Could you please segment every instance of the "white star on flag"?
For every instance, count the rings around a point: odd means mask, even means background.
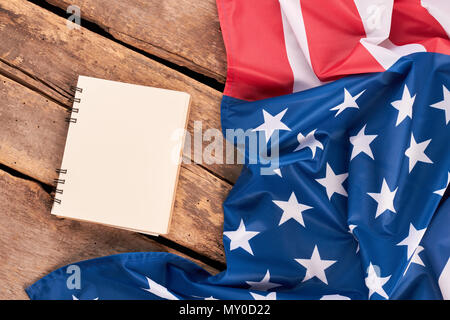
[[[173,294],[165,287],[157,283],[148,277],[146,276],[149,288],[140,288],[155,295],[161,298],[169,300],[179,300],[179,298]]]
[[[278,169],[274,169],[273,172],[280,177],[282,177],[282,174],[280,168],[276,168]]]
[[[390,103],[394,108],[398,110],[396,125],[397,126],[408,116],[411,120],[412,118],[412,109],[416,95],[415,94],[412,98],[411,96],[408,88],[406,84],[405,84],[401,100],[397,100]]]
[[[196,296],[194,295],[191,297],[205,300],[220,300],[212,296],[206,297]]]
[[[355,136],[350,137],[350,142],[353,146],[353,148],[350,161],[351,160],[357,156],[358,154],[363,153],[367,154],[370,158],[374,160],[374,158],[370,145],[377,136],[378,135],[365,135],[365,131],[366,125],[358,132],[359,133]]]
[[[422,246],[418,245],[412,256],[410,264],[411,263],[413,263],[418,264],[424,266],[425,266],[424,262],[421,259],[419,255],[424,249]]]
[[[407,246],[407,259],[409,260],[418,246],[426,230],[426,228],[418,230],[414,227],[412,223],[410,223],[409,232],[408,236],[399,243],[398,242],[397,246]]]
[[[425,154],[425,150],[431,141],[431,139],[418,143],[416,141],[413,134],[411,134],[411,136],[410,147],[405,151],[405,155],[409,158],[409,172],[411,172],[415,166],[417,162],[432,163],[433,163],[431,159]]]
[[[443,90],[443,100],[440,101],[431,105],[432,109],[433,108],[444,110],[445,114],[446,124],[448,124],[450,120],[450,92],[444,85],[442,86]]]
[[[338,261],[334,260],[322,260],[318,248],[315,244],[312,255],[310,259],[295,259],[295,261],[302,265],[302,266],[306,268],[306,273],[304,278],[302,282],[304,282],[314,277],[316,277],[320,280],[326,284],[328,284],[327,278],[325,272],[325,270]]]
[[[344,89],[344,101],[340,104],[330,109],[330,111],[334,111],[337,110],[335,117],[336,117],[347,108],[354,108],[359,109],[359,107],[356,101],[365,91],[365,89],[354,96],[351,95],[345,87]]]
[[[425,267],[425,265],[424,263],[421,259],[419,255],[419,253],[423,251],[425,249],[421,246],[419,244],[416,249],[413,254],[413,255],[406,268],[403,274],[404,276],[412,263],[418,264]]]
[[[298,134],[297,137],[299,144],[295,150],[293,151],[295,152],[305,148],[310,148],[310,149],[312,153],[312,159],[313,157],[314,159],[317,148],[322,149],[323,151],[323,146],[321,142],[316,139],[314,134],[315,134],[316,129],[307,134],[306,137],[301,133]]]
[[[391,276],[390,275],[386,277],[382,277],[378,275],[372,263],[370,263],[368,270],[368,274],[366,278],[365,279],[365,283],[367,287],[369,290],[369,299],[375,293],[379,294],[381,296],[386,299],[390,299],[389,298],[383,287],[389,280]]]
[[[442,196],[443,196],[447,188],[447,187],[450,183],[450,172],[448,172],[448,176],[446,186],[443,188],[439,190],[434,191],[434,193],[439,195]]]
[[[271,292],[264,296],[256,293],[250,292],[254,300],[276,300],[276,292]]]
[[[251,247],[248,241],[260,233],[259,232],[251,231],[246,231],[246,228],[242,218],[240,224],[237,230],[233,231],[231,231],[223,232],[223,234],[231,240],[230,245],[230,251],[234,250],[238,248],[242,248],[243,249],[252,255],[253,255],[253,252]]]
[[[338,294],[335,294],[331,295],[325,295],[320,298],[320,300],[352,300],[349,297],[340,295]]]
[[[375,218],[376,218],[387,210],[392,211],[390,212],[396,213],[396,211],[394,207],[394,200],[398,187],[394,189],[396,190],[391,191],[386,181],[386,179],[383,179],[381,190],[379,193],[366,193],[371,197],[378,203]]]
[[[336,175],[329,164],[327,162],[326,169],[326,174],[325,178],[317,179],[316,180],[317,182],[326,188],[326,192],[329,199],[331,200],[332,194],[336,193],[340,194],[344,196],[348,196],[347,193],[342,184],[347,179],[348,175],[348,173],[344,173],[342,174]]]
[[[254,129],[252,129],[253,133],[255,131],[264,131],[265,133],[266,143],[267,143],[275,130],[280,130],[291,131],[291,129],[284,124],[281,120],[286,112],[287,108],[274,116],[273,116],[263,109],[262,112],[263,110],[264,123],[262,124],[258,127]]]
[[[307,210],[312,209],[312,207],[299,203],[296,197],[294,192],[292,192],[288,201],[272,200],[276,205],[283,210],[283,213],[279,223],[279,226],[291,219],[293,219],[305,227],[303,218],[302,213]]]
[[[192,295],[191,297],[205,300],[220,300],[212,296],[206,297]]]
[[[267,268],[267,271],[265,275],[262,280],[257,282],[251,281],[246,281],[247,284],[250,285],[250,290],[265,291],[281,286],[281,284],[274,283],[270,282],[270,272]]]
[[[72,295],[72,300],[80,300],[74,295]],[[99,300],[98,296],[97,298],[91,299],[94,300]]]

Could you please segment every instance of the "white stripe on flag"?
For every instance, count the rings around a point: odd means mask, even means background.
[[[388,69],[398,60],[403,56],[417,52],[425,52],[426,48],[419,44],[410,44],[399,46],[395,45],[388,39],[390,31],[393,6],[393,0],[379,0],[375,1],[371,0],[354,0],[356,6],[364,27],[366,35],[366,38],[360,39],[360,42],[378,62],[384,69]]]
[[[450,38],[450,0],[421,0],[421,5],[427,10],[429,14],[435,18],[446,32],[448,37]]]
[[[365,41],[376,45],[388,39],[390,31],[393,6],[393,0],[353,0],[356,6],[362,22],[366,35]]]
[[[294,79],[293,86],[293,92],[297,92],[321,85],[322,83],[317,77],[313,71],[311,64],[305,29],[300,4],[300,0],[280,0],[281,11],[285,43],[288,60],[292,70]]]
[[[400,46],[395,45],[388,39],[377,45],[363,40],[366,39],[361,39],[360,43],[361,42],[364,46],[370,53],[380,64],[384,69],[388,69],[403,56],[418,52],[426,52],[425,47],[419,44],[408,44]]]

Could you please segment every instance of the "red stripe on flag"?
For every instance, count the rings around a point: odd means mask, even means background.
[[[360,42],[360,39],[366,37],[365,30],[356,6],[353,0],[329,1],[331,0],[316,0],[312,1],[301,1],[301,5],[308,42],[312,66],[319,79],[323,81],[329,81],[349,74],[384,71],[382,67],[365,48]]]
[[[224,94],[236,98],[248,100],[255,100],[292,93],[293,89],[293,74],[288,60],[286,51],[280,6],[278,1],[270,0],[247,0],[243,1],[225,0],[216,0],[221,23],[222,32],[227,52],[227,80]]]
[[[435,52],[439,53],[450,54],[450,45],[448,37],[445,31],[439,23],[425,8],[421,6],[420,0],[398,0],[394,2],[391,25],[390,40],[397,45],[402,45],[412,43],[417,43],[423,45],[428,52]]]

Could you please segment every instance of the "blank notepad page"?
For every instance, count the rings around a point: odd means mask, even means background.
[[[79,111],[70,115],[77,123],[70,123],[61,169],[68,170],[65,174],[61,172],[57,188],[64,193],[55,195],[61,201],[53,204],[52,213],[59,216],[98,223],[151,234],[164,234],[168,232],[175,191],[184,136],[182,133],[186,126],[190,96],[186,93],[80,76],[77,85],[83,92],[76,92],[76,98],[81,100],[73,105]]]

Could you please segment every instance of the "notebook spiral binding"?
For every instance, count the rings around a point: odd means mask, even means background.
[[[67,174],[68,169],[56,169],[56,171],[59,175],[60,176],[58,179],[54,179],[53,182],[57,185],[60,184],[65,184],[66,179],[61,179],[61,175],[63,174]],[[52,197],[54,203],[61,204],[63,200],[56,198],[56,194],[63,194],[63,190],[62,189],[58,189],[57,186],[53,187],[53,189],[55,193],[55,196]]]
[[[66,179],[61,179],[61,175],[63,175],[67,174],[68,170],[66,169],[57,168],[55,172],[59,174],[59,179],[54,179],[53,181],[56,185],[56,186],[53,187],[53,191],[55,194],[52,198],[54,202],[54,203],[59,204],[63,203],[61,199],[56,198],[56,195],[57,194],[63,194],[63,189],[58,189],[57,184],[62,185],[60,184],[65,184]],[[81,93],[83,92],[83,89],[75,86],[71,86],[70,90],[75,94],[78,92]],[[67,110],[67,112],[71,115],[74,113],[79,113],[79,109],[73,107]],[[71,123],[77,123],[77,118],[74,118],[70,116],[65,119],[66,122]],[[70,101],[74,103],[80,103],[81,99],[80,98],[70,97],[69,100]]]
[[[75,94],[78,92],[82,93],[83,91],[83,89],[75,86],[71,86],[70,90]],[[77,118],[69,117],[68,116],[65,120],[66,122],[71,123],[77,123]],[[79,109],[73,107],[69,109],[66,111],[70,114],[75,113],[79,113]],[[80,103],[81,101],[81,99],[79,98],[71,97],[70,96],[69,101],[75,103]]]

